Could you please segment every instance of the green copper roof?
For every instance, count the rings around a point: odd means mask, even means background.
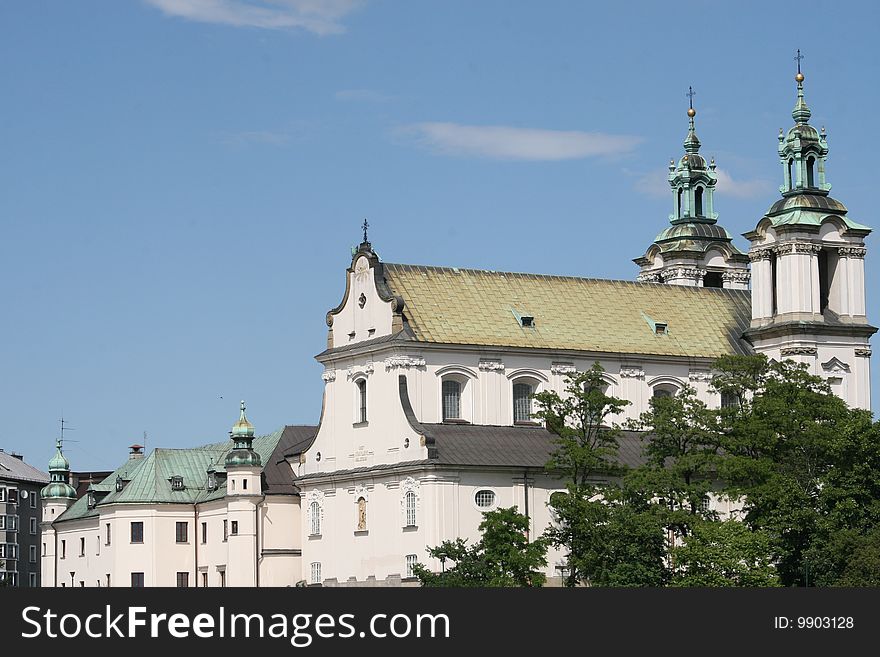
[[[54,455],[50,460],[48,466],[50,472],[69,472],[70,468],[69,462],[62,452],[62,444],[60,439],[56,441],[56,451]]]
[[[76,501],[58,520],[65,521],[97,516],[101,506],[112,504],[150,504],[165,503],[191,504],[226,497],[226,485],[224,477],[217,477],[218,487],[212,491],[207,489],[207,471],[212,465],[216,472],[223,472],[226,454],[234,450],[232,441],[229,440],[188,449],[175,449],[157,448],[142,458],[130,459],[95,487],[96,493],[104,493],[96,508],[89,509],[86,496]],[[253,438],[253,449],[258,459],[265,463],[269,462],[284,432],[282,428],[270,434]],[[181,476],[183,480],[183,490],[172,490],[171,481],[172,476]],[[122,491],[115,490],[118,476],[126,483]]]
[[[76,493],[72,486],[65,482],[56,481],[52,481],[41,490],[41,496],[44,500],[53,499],[76,499]]]
[[[254,427],[248,420],[245,413],[246,407],[245,402],[243,399],[240,404],[240,419],[234,424],[231,432],[233,439],[240,437],[253,437],[255,432]]]

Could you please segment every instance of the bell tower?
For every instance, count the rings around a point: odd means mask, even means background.
[[[672,191],[673,211],[669,216],[671,226],[659,233],[644,255],[633,260],[640,268],[639,281],[680,285],[737,289],[748,289],[749,275],[749,259],[732,242],[732,235],[717,223],[718,216],[714,208],[714,194],[717,182],[716,164],[713,157],[708,164],[699,152],[701,144],[695,132],[695,119],[696,111],[693,107],[694,90],[689,87],[689,128],[684,144],[685,153],[678,162],[670,159],[668,180]]]
[[[872,229],[849,218],[845,205],[828,195],[832,186],[827,182],[825,165],[829,150],[824,126],[819,132],[809,124],[811,112],[804,99],[804,76],[800,69],[801,54],[798,50],[797,97],[792,114],[795,124],[786,133],[780,128],[778,152],[783,172],[781,196],[746,237],[751,243],[749,257],[752,263],[752,321],[746,336],[757,352],[774,359],[790,358],[808,364],[811,372],[826,378],[834,391],[851,406],[870,409],[870,336],[878,330],[869,324],[866,317],[864,260],[867,251],[863,241]]]

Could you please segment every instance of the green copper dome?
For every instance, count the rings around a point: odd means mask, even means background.
[[[68,483],[68,479],[70,467],[69,462],[62,452],[62,444],[60,439],[56,441],[56,452],[49,462],[49,470],[51,479],[50,483],[41,490],[41,495],[43,499],[76,499],[76,493],[72,486]]]
[[[253,450],[252,443],[255,431],[253,426],[248,420],[245,413],[246,407],[245,402],[241,401],[240,418],[233,426],[230,434],[233,440],[233,449],[226,455],[225,464],[226,468],[242,466],[253,467],[261,467],[261,460],[259,454]]]
[[[246,408],[245,402],[242,399],[241,403],[240,418],[233,426],[231,432],[234,439],[238,437],[254,437],[254,427],[247,419],[245,412]]]

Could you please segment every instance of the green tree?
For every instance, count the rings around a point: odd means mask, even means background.
[[[741,522],[734,520],[722,521],[703,521],[694,523],[689,534],[683,538],[681,543],[672,548],[671,555],[675,568],[669,585],[683,587],[767,587],[780,585],[772,555],[772,538],[764,532],[751,530]]]
[[[687,385],[677,395],[670,397],[655,397],[650,400],[650,409],[628,426],[646,433],[647,439],[644,450],[646,464],[627,473],[627,485],[641,490],[661,506],[657,511],[674,539],[686,535],[691,525],[702,518],[713,519],[715,514],[704,507],[703,503],[713,489],[713,481],[716,477],[717,459],[720,440],[717,413],[698,398],[694,389]]]
[[[421,564],[416,564],[414,571],[424,587],[543,587],[546,578],[542,571],[546,564],[547,539],[541,537],[533,541],[528,539],[529,519],[511,507],[485,513],[479,528],[482,535],[480,541],[470,547],[461,537],[428,550],[429,555],[444,562],[444,570],[438,573],[431,572]],[[451,566],[445,567],[446,561],[451,562]]]
[[[621,487],[621,477],[625,471],[618,458],[620,427],[612,421],[630,402],[608,395],[602,367],[597,362],[588,370],[567,376],[563,395],[550,391],[536,395],[537,417],[544,421],[548,430],[556,435],[555,447],[546,469],[566,480],[566,491],[555,493],[551,504],[556,521],[544,533],[550,543],[566,551],[568,572],[565,585],[589,584],[595,586],[660,586],[664,579],[664,532],[647,498],[637,489],[626,490]]]
[[[876,431],[865,411],[850,410],[841,399],[832,394],[826,381],[809,373],[805,365],[786,360],[776,363],[759,356],[746,359],[726,358],[716,363],[720,373],[713,386],[721,392],[737,390],[740,402],[738,407],[720,412],[722,457],[718,471],[734,496],[741,496],[745,504],[745,522],[753,529],[766,531],[773,539],[778,555],[778,569],[782,585],[831,584],[846,566],[845,558],[829,559],[828,548],[839,543],[839,532],[864,533],[877,523],[880,486],[880,454],[877,450]]]
[[[536,409],[535,417],[544,421],[547,429],[556,436],[555,449],[546,467],[549,471],[560,475],[576,488],[591,488],[595,483],[593,478],[597,473],[612,474],[621,472],[617,456],[621,431],[619,426],[609,423],[611,417],[620,413],[630,402],[606,394],[607,385],[603,379],[604,370],[597,362],[587,371],[566,375],[564,394],[560,395],[555,391],[546,391],[535,395]]]
[[[565,583],[568,587],[579,585],[629,587],[654,587],[663,585],[666,578],[665,560],[666,540],[661,518],[645,495],[638,491],[625,489],[618,483],[595,487],[590,494],[582,488],[570,486],[567,492],[554,493],[551,503],[555,521],[544,533],[551,543],[566,550],[568,571]]]

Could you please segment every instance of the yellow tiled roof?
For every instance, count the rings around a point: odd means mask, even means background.
[[[417,340],[436,343],[535,348],[620,353],[707,357],[748,352],[748,346],[740,339],[750,320],[750,293],[746,291],[531,274],[394,264],[384,263],[384,272],[388,287],[405,300],[404,314]],[[667,323],[668,335],[656,335],[654,323]],[[534,316],[534,328],[522,327],[520,316]]]

